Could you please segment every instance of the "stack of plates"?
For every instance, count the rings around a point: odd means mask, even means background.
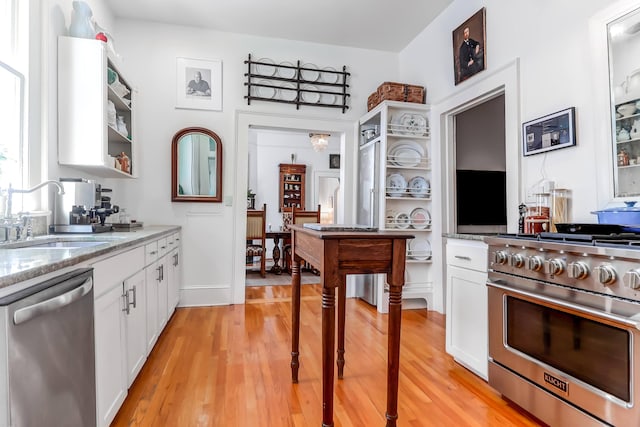
[[[427,198],[430,194],[430,184],[428,180],[421,176],[416,176],[411,178],[408,184],[408,190],[409,194],[413,197],[422,198]]]
[[[423,136],[427,134],[427,120],[424,116],[417,114],[402,112],[397,114],[393,117],[389,126],[390,130],[393,134],[406,135]]]
[[[405,167],[414,167],[420,164],[425,156],[425,148],[415,141],[407,140],[393,146],[388,149],[388,162],[393,165]]]
[[[431,258],[431,247],[429,241],[425,239],[416,238],[410,240],[408,245],[408,249],[407,256],[410,259],[423,261],[427,260]]]
[[[386,195],[393,197],[401,197],[406,193],[407,183],[404,177],[400,174],[391,174],[387,176],[386,183]]]
[[[431,220],[430,213],[426,210],[422,208],[416,208],[410,213],[411,226],[415,229],[425,229],[430,228],[431,224]]]

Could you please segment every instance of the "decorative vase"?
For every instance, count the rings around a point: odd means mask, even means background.
[[[95,29],[91,20],[92,16],[92,11],[88,4],[83,1],[72,1],[73,7],[71,22],[69,29],[69,35],[74,37],[94,39],[96,34]]]

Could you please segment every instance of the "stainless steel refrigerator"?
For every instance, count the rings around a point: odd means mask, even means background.
[[[358,164],[357,218],[357,224],[377,227],[378,225],[380,170],[380,141],[378,139],[371,142],[361,145],[359,149]],[[355,275],[356,292],[356,296],[373,305],[377,305],[377,297],[379,282],[377,274]]]

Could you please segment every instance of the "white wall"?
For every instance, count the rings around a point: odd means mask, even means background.
[[[177,224],[183,226],[184,262],[184,286],[193,297],[187,303],[224,304],[232,302],[231,289],[245,279],[228,268],[239,251],[235,230],[244,226],[244,215],[237,215],[229,203],[246,205],[246,183],[236,179],[236,170],[246,168],[248,160],[247,147],[237,143],[239,137],[244,145],[247,141],[234,133],[238,111],[283,115],[339,122],[354,121],[365,112],[368,94],[381,82],[398,76],[396,55],[384,52],[346,48],[217,32],[203,29],[124,20],[117,22],[116,38],[119,52],[123,58],[122,71],[138,90],[138,140],[141,144],[140,179],[126,183],[126,195],[119,201],[144,223],[162,223]],[[298,60],[336,68],[346,65],[350,74],[351,107],[344,115],[337,109],[301,107],[298,111],[294,106],[274,103],[253,102],[249,107],[243,97],[246,92],[245,82],[246,60],[249,53],[256,58],[268,57],[277,62]],[[221,137],[223,145],[223,195],[228,204],[170,203],[170,145],[172,136],[181,128],[198,125],[209,128]],[[200,59],[221,59],[223,66],[223,111],[175,109],[176,57]]]

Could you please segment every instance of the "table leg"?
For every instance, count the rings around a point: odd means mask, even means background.
[[[333,427],[333,403],[334,381],[334,361],[335,335],[335,287],[326,287],[323,282],[322,297],[322,362],[323,384],[323,420],[322,427]]]
[[[338,342],[337,357],[338,379],[342,379],[344,370],[345,360],[344,356],[345,352],[345,321],[346,311],[345,307],[346,301],[346,275],[341,275],[339,284],[338,285]]]
[[[291,359],[292,383],[298,383],[299,353],[299,331],[300,309],[300,263],[299,259],[293,259],[292,262],[292,344]]]
[[[273,238],[274,243],[274,247],[272,253],[273,261],[274,263],[269,272],[279,275],[282,273],[282,269],[279,264],[279,261],[281,253],[279,246],[279,236],[278,238],[277,236]]]
[[[386,427],[395,427],[398,416],[397,409],[399,372],[399,361],[402,299],[402,285],[390,285],[389,300],[388,346],[388,362],[387,395]]]

